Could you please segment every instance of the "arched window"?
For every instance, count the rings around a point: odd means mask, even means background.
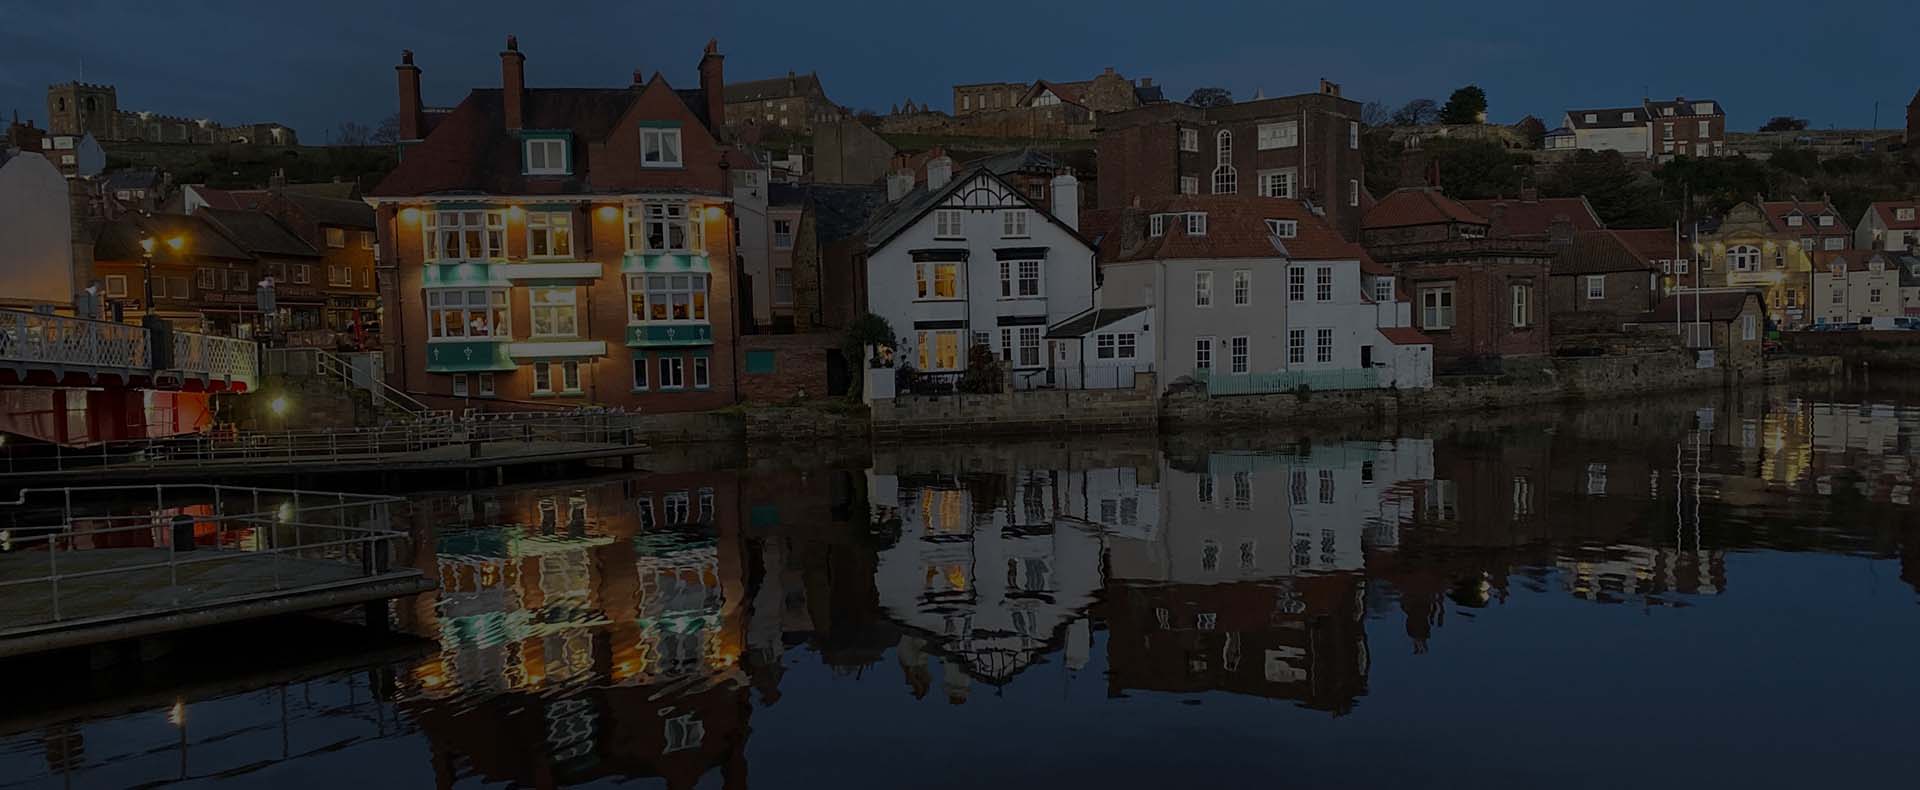
[[[1756,247],[1748,245],[1729,247],[1726,254],[1730,270],[1737,272],[1754,272],[1760,269],[1761,251]]]
[[[90,113],[97,111],[97,102],[95,97],[88,96],[86,100],[86,110]]]
[[[64,97],[56,98],[56,109],[63,112],[67,109],[67,102]]]
[[[1220,130],[1216,137],[1216,167],[1213,172],[1213,194],[1235,194],[1237,190],[1237,174],[1232,163],[1233,134],[1227,130]]]

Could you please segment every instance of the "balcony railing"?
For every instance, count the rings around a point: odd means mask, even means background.
[[[175,331],[173,337],[173,368],[186,376],[195,376],[207,381],[223,381],[245,385],[250,390],[258,382],[258,345],[255,341]]]
[[[1195,374],[1194,379],[1206,385],[1208,394],[1212,396],[1297,392],[1303,387],[1312,391],[1326,391],[1374,389],[1382,386],[1381,370],[1363,368],[1310,371],[1285,371],[1270,373],[1229,374],[1200,371]]]
[[[146,372],[151,366],[149,332],[143,327],[119,323],[11,310],[0,310],[0,361],[22,366],[34,365],[81,369]]]

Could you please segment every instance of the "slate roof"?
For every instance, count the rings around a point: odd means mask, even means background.
[[[1648,113],[1644,107],[1571,109],[1567,111],[1567,121],[1574,130],[1628,128],[1645,125]],[[1589,122],[1584,117],[1590,113],[1596,116],[1595,121]],[[1622,120],[1622,115],[1629,113],[1633,116],[1630,120]]]
[[[1679,247],[1680,252],[1676,253],[1676,242],[1674,230],[1667,228],[1653,229],[1625,229],[1611,231],[1619,240],[1641,257],[1649,261],[1674,259],[1678,257],[1690,257],[1690,249],[1683,246]]]
[[[1053,338],[1082,337],[1100,328],[1145,311],[1150,308],[1144,306],[1132,307],[1098,308],[1087,311],[1066,320],[1049,329],[1045,336]]]
[[[1403,187],[1395,190],[1379,200],[1364,216],[1362,229],[1377,229],[1451,223],[1489,225],[1489,221],[1458,201],[1447,197],[1438,190],[1430,187]]]
[[[947,184],[936,190],[929,190],[924,182],[897,201],[876,212],[866,228],[867,241],[871,249],[882,247],[957,190],[983,176],[998,181],[1039,217],[1061,228],[1090,247],[1094,246],[1087,236],[1067,226],[1044,208],[1033,203],[998,175],[984,168],[972,167],[963,171],[956,171]]]
[[[1899,270],[1901,287],[1920,287],[1920,256],[1915,256],[1902,253],[1893,256]]]
[[[810,72],[806,74],[788,74],[790,76],[732,83],[727,84],[724,90],[726,103],[732,103],[824,95],[817,73]]]
[[[780,183],[768,184],[768,205],[773,206],[796,206],[804,203],[806,196],[806,188],[800,185]]]
[[[521,174],[521,143],[506,127],[501,89],[476,89],[426,135],[425,139],[404,149],[401,163],[371,193],[382,197],[445,194],[579,194],[594,192],[585,180],[591,143],[605,140],[646,88],[638,86],[622,88],[528,88],[523,103],[523,128],[572,131],[574,171],[570,176],[526,176]],[[703,90],[674,90],[696,119],[707,124]]]
[[[1688,321],[1695,319],[1697,299],[1700,321],[1719,323],[1735,321],[1744,310],[1749,300],[1759,302],[1758,291],[1739,290],[1735,291],[1716,291],[1701,293],[1688,292],[1666,297],[1649,313],[1637,320],[1637,323],[1672,323],[1676,321],[1676,309],[1680,310],[1679,320]]]
[[[836,185],[814,184],[807,187],[807,198],[814,210],[816,239],[823,245],[854,236],[886,202],[885,187],[862,185]]]
[[[339,200],[357,200],[360,196],[359,184],[352,181],[336,181],[332,182],[324,182],[289,184],[279,187],[282,192],[288,194],[299,194]]]
[[[1432,344],[1432,338],[1411,327],[1387,327],[1377,329],[1382,336],[1395,345],[1411,345]]]
[[[1869,211],[1878,215],[1882,225],[1889,229],[1920,229],[1920,200],[1909,200],[1905,201],[1882,201],[1871,203]],[[1897,219],[1896,210],[1901,208],[1916,209],[1913,219],[1905,220]]]
[[[124,189],[156,189],[162,180],[158,169],[123,169],[106,175],[102,186],[106,192],[111,193]]]
[[[1682,97],[1672,101],[1645,101],[1647,113],[1650,117],[1705,117],[1725,114],[1718,101],[1707,99],[1687,99]],[[1695,103],[1706,103],[1711,105],[1711,113],[1697,113],[1694,109]],[[1670,116],[1663,111],[1670,108],[1675,110]]]
[[[1797,199],[1780,201],[1761,201],[1758,206],[1777,232],[1800,234],[1810,230],[1815,235],[1835,235],[1851,233],[1850,225],[1829,202],[1804,202]],[[1786,217],[1798,213],[1806,218],[1800,227],[1792,227],[1787,224]],[[1834,223],[1824,228],[1816,224],[1816,217],[1826,213],[1834,218]]]
[[[129,214],[102,226],[96,239],[95,257],[102,260],[140,260],[144,254],[139,244],[141,230],[146,229],[159,238],[169,238],[178,235],[187,238],[186,246],[177,254],[165,243],[156,244],[155,261],[159,263],[188,261],[207,258],[237,261],[251,261],[253,256],[240,248],[201,217],[175,214],[160,214],[145,216]]]
[[[992,155],[973,160],[967,163],[967,167],[983,167],[998,175],[1006,175],[1018,172],[1041,172],[1048,173],[1057,172],[1062,166],[1059,160],[1049,153],[1029,147]]]
[[[280,196],[301,208],[309,218],[318,225],[373,230],[375,225],[375,213],[371,206],[362,201],[354,200],[335,199],[287,191],[283,191]]]
[[[318,258],[320,253],[272,216],[258,211],[202,208],[195,215],[205,220],[240,249],[255,256]]]
[[[1298,199],[1219,195],[1178,195],[1142,201],[1138,209],[1108,209],[1083,212],[1082,228],[1089,234],[1099,234],[1099,260],[1104,263],[1150,260],[1218,258],[1369,261],[1361,247],[1344,239],[1340,233]],[[1205,235],[1188,235],[1184,219],[1169,218],[1160,237],[1148,235],[1152,214],[1182,214],[1199,211],[1207,215]],[[1273,236],[1267,225],[1267,219],[1294,220],[1297,224],[1297,237],[1284,239]],[[1139,223],[1134,229],[1121,228],[1122,223]]]
[[[1576,232],[1600,230],[1605,226],[1584,197],[1562,198],[1509,199],[1505,198],[1465,200],[1458,201],[1475,214],[1504,229],[1507,237],[1519,238],[1546,237],[1556,217],[1565,216]],[[1504,211],[1496,222],[1496,207],[1503,207]]]
[[[1164,94],[1163,87],[1159,85],[1141,86],[1136,83],[1134,90],[1136,99],[1141,105],[1163,102],[1167,101]]]
[[[1550,270],[1552,275],[1586,275],[1651,270],[1656,267],[1653,263],[1622,241],[1615,232],[1603,230],[1575,232],[1572,244],[1556,247]]]

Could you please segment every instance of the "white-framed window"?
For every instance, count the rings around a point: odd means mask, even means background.
[[[496,387],[494,374],[487,372],[483,372],[476,375],[477,383],[477,392],[480,397],[492,397],[496,395]]]
[[[1195,307],[1211,307],[1213,303],[1213,275],[1211,271],[1202,270],[1195,272]]]
[[[1210,336],[1202,336],[1195,339],[1194,352],[1194,370],[1199,371],[1209,371],[1211,367],[1212,356],[1215,338]]]
[[[1181,176],[1179,179],[1179,190],[1182,195],[1195,195],[1199,194],[1199,178],[1196,176]]]
[[[1260,171],[1257,176],[1258,195],[1266,197],[1285,198],[1295,198],[1296,169],[1292,168]]]
[[[374,231],[363,231],[359,233],[362,250],[374,250],[376,238]]]
[[[629,324],[661,322],[704,322],[708,320],[708,275],[703,273],[679,274],[628,274],[626,278],[629,300]]]
[[[1838,285],[1832,289],[1832,297],[1831,302],[1835,305],[1844,305],[1845,301],[1845,289],[1844,285]]]
[[[1829,251],[1841,250],[1845,248],[1846,239],[1842,236],[1831,236],[1823,238],[1822,249]]]
[[[229,282],[229,290],[244,291],[250,288],[249,279],[244,271],[230,271],[228,276]],[[296,284],[309,284],[311,280],[311,266],[307,264],[293,264],[292,269],[292,281]]]
[[[1710,137],[1711,133],[1711,128],[1710,121],[1705,120],[1697,121],[1697,137],[1702,138]]]
[[[786,267],[774,268],[773,274],[772,291],[773,304],[777,306],[790,306],[793,302],[793,269]]]
[[[1267,219],[1266,223],[1269,233],[1279,238],[1296,238],[1298,234],[1298,224],[1297,220],[1275,219]]]
[[[1298,145],[1298,121],[1286,121],[1283,122],[1260,124],[1257,131],[1258,135],[1257,146],[1259,150],[1267,150],[1293,147]]]
[[[1287,335],[1288,342],[1287,353],[1287,361],[1290,366],[1304,365],[1306,356],[1306,334],[1304,329],[1289,329]]]
[[[1786,224],[1790,227],[1800,227],[1803,223],[1803,219],[1801,215],[1794,214],[1786,217]]]
[[[1238,306],[1246,306],[1251,304],[1251,270],[1242,269],[1233,271],[1233,305]]]
[[[1727,249],[1726,255],[1730,268],[1736,272],[1754,272],[1759,271],[1761,264],[1761,250],[1757,247],[1746,245],[1741,245]]]
[[[701,355],[692,357],[693,379],[693,386],[697,389],[706,389],[710,387],[710,360],[708,356]]]
[[[1165,224],[1168,215],[1162,214],[1155,214],[1150,216],[1148,233],[1150,237],[1160,237],[1164,235],[1165,231]]]
[[[1331,266],[1324,265],[1316,267],[1315,278],[1315,302],[1333,302],[1333,271]]]
[[[489,338],[505,338],[511,336],[506,289],[430,289],[425,292],[429,339]]]
[[[1590,275],[1586,277],[1586,298],[1590,300],[1599,300],[1604,298],[1605,294],[1605,275]]]
[[[562,392],[569,393],[577,393],[582,391],[580,372],[580,365],[578,361],[569,360],[561,363],[561,378]]]
[[[524,173],[532,175],[551,174],[565,174],[569,171],[566,140],[555,138],[535,138],[524,140],[523,152]]]
[[[220,278],[217,270],[210,268],[201,268],[197,270],[198,284],[201,290],[206,291],[217,289],[219,286]]]
[[[1583,117],[1583,122],[1587,124],[1593,124],[1598,122],[1598,117],[1597,113],[1585,113]]]
[[[1878,288],[1871,288],[1869,291],[1869,302],[1873,304],[1879,304],[1882,300],[1882,289]]]
[[[1622,112],[1620,118],[1621,122],[1630,123],[1636,121],[1635,114],[1629,111],[1627,112]]]
[[[1136,359],[1137,349],[1137,335],[1133,333],[1103,333],[1096,336],[1096,359],[1131,360]]]
[[[1299,265],[1290,265],[1287,272],[1288,296],[1288,302],[1304,302],[1306,298],[1306,267]]]
[[[1799,238],[1799,245],[1803,251],[1813,251],[1815,248],[1815,241],[1813,237],[1809,236],[1804,236]]]
[[[1675,124],[1672,122],[1662,122],[1662,140],[1669,143],[1675,140]],[[1671,150],[1671,145],[1667,145],[1667,150]]]
[[[1044,363],[1041,351],[1043,327],[1033,326],[1019,327],[1016,366],[1020,368],[1034,368],[1039,367]]]
[[[1316,361],[1321,364],[1332,363],[1334,354],[1334,331],[1330,328],[1318,328],[1316,332]]]
[[[1449,285],[1420,287],[1422,328],[1429,330],[1446,330],[1452,327],[1454,320],[1454,300],[1453,287]]]
[[[1912,207],[1901,207],[1895,209],[1895,216],[1897,221],[1911,221],[1915,219],[1916,215],[1916,209]]]
[[[1185,214],[1186,233],[1190,236],[1203,236],[1207,234],[1207,214],[1203,212],[1190,212]]]
[[[793,221],[789,219],[774,219],[772,223],[773,231],[773,244],[776,249],[790,249],[793,245]]]
[[[1356,121],[1349,121],[1348,126],[1348,138],[1350,150],[1358,150],[1360,142],[1360,124]]]
[[[698,217],[699,211],[684,203],[664,202],[627,205],[627,247],[628,251],[656,253],[704,250],[704,224]]]
[[[1356,207],[1360,205],[1360,182],[1351,178],[1349,182],[1348,199],[1348,204],[1352,207]]]
[[[431,211],[427,217],[428,251],[433,260],[481,260],[505,257],[505,223],[504,212],[495,210]]]
[[[1189,128],[1180,128],[1179,146],[1181,151],[1188,152],[1199,152],[1198,138],[1199,138],[1198,130]]]
[[[1248,372],[1250,368],[1250,338],[1246,336],[1231,337],[1229,342],[1230,360],[1230,372],[1234,374],[1243,374]]]
[[[640,130],[642,151],[642,166],[650,168],[675,168],[683,166],[681,130],[677,128],[644,127]]]
[[[1817,224],[1821,227],[1831,227],[1834,223],[1834,216],[1822,214],[1817,219]]]
[[[566,258],[572,255],[571,211],[532,211],[527,214],[528,254],[530,258]]]
[[[677,390],[685,388],[685,360],[678,356],[662,356],[657,358],[657,387],[662,390]]]
[[[128,294],[127,277],[123,275],[105,275],[104,282],[108,297],[125,298]]]
[[[647,357],[641,354],[636,354],[631,360],[632,382],[632,390],[637,391],[644,391],[649,389],[650,369],[650,362]]]
[[[1216,166],[1212,175],[1213,194],[1235,194],[1237,190],[1237,174],[1232,164],[1233,136],[1229,130],[1220,130],[1216,136]]]
[[[962,330],[918,330],[917,335],[918,368],[922,371],[935,372],[960,370],[963,362],[962,337]]]
[[[1374,297],[1375,301],[1381,303],[1394,302],[1394,285],[1392,276],[1376,276],[1373,281]]]
[[[1028,213],[1022,209],[1011,209],[1005,211],[1002,216],[1003,221],[1002,238],[1028,238]]]
[[[957,239],[964,237],[963,211],[956,209],[941,209],[935,211],[935,237],[943,239]]]
[[[329,286],[342,287],[350,287],[352,283],[352,275],[351,268],[344,264],[327,264],[327,278]]]
[[[1758,333],[1758,321],[1756,316],[1751,314],[1745,314],[1741,316],[1742,332],[1742,339],[1746,341],[1752,341],[1757,339]]]
[[[543,361],[533,363],[532,367],[533,377],[532,393],[537,394],[552,394],[556,393],[554,371],[552,363]]]
[[[469,394],[469,383],[466,374],[453,374],[451,381],[451,394],[456,397],[467,397]]]
[[[578,336],[578,317],[577,290],[571,286],[537,286],[528,288],[531,338],[572,338]]]
[[[1676,275],[1684,275],[1689,273],[1690,264],[1690,260],[1682,258],[1673,260],[1673,270]]]
[[[960,278],[961,264],[957,262],[921,262],[915,264],[916,284],[916,300],[948,300],[961,298],[961,287]]]
[[[1026,298],[1043,296],[1043,283],[1041,262],[1036,260],[1003,261],[999,263],[1002,298]]]
[[[326,246],[330,248],[344,248],[346,245],[346,235],[344,229],[335,227],[329,227],[324,229]]]
[[[1517,328],[1530,326],[1532,315],[1532,287],[1528,284],[1512,284],[1510,288],[1511,325]]]

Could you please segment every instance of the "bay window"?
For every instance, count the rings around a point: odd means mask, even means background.
[[[429,258],[433,260],[484,260],[505,256],[505,223],[504,212],[496,210],[464,210],[460,211],[435,211],[427,215],[427,246]]]
[[[507,294],[504,289],[433,289],[426,292],[429,339],[504,338],[511,336],[508,317]]]
[[[528,246],[528,256],[534,258],[563,258],[572,256],[571,231],[571,213],[567,211],[530,211],[527,218]]]
[[[955,262],[924,262],[915,264],[916,282],[916,299],[928,300],[960,299],[959,286],[959,276],[960,264]]]
[[[917,334],[917,352],[919,369],[923,371],[951,371],[961,369],[961,330],[920,330]]]
[[[1041,261],[1001,261],[1000,264],[1001,298],[1037,297],[1042,295]]]
[[[541,286],[528,288],[532,338],[569,338],[578,336],[578,321],[577,290],[571,286]]]
[[[1018,331],[1018,353],[1015,367],[1024,368],[1036,368],[1042,366],[1041,344],[1042,328],[1038,327],[1021,327]]]
[[[629,323],[677,321],[708,321],[708,275],[701,273],[680,274],[628,274],[627,281],[630,303]]]
[[[698,211],[683,203],[650,203],[629,205],[627,209],[627,251],[652,253],[704,251],[703,223],[697,217]]]

